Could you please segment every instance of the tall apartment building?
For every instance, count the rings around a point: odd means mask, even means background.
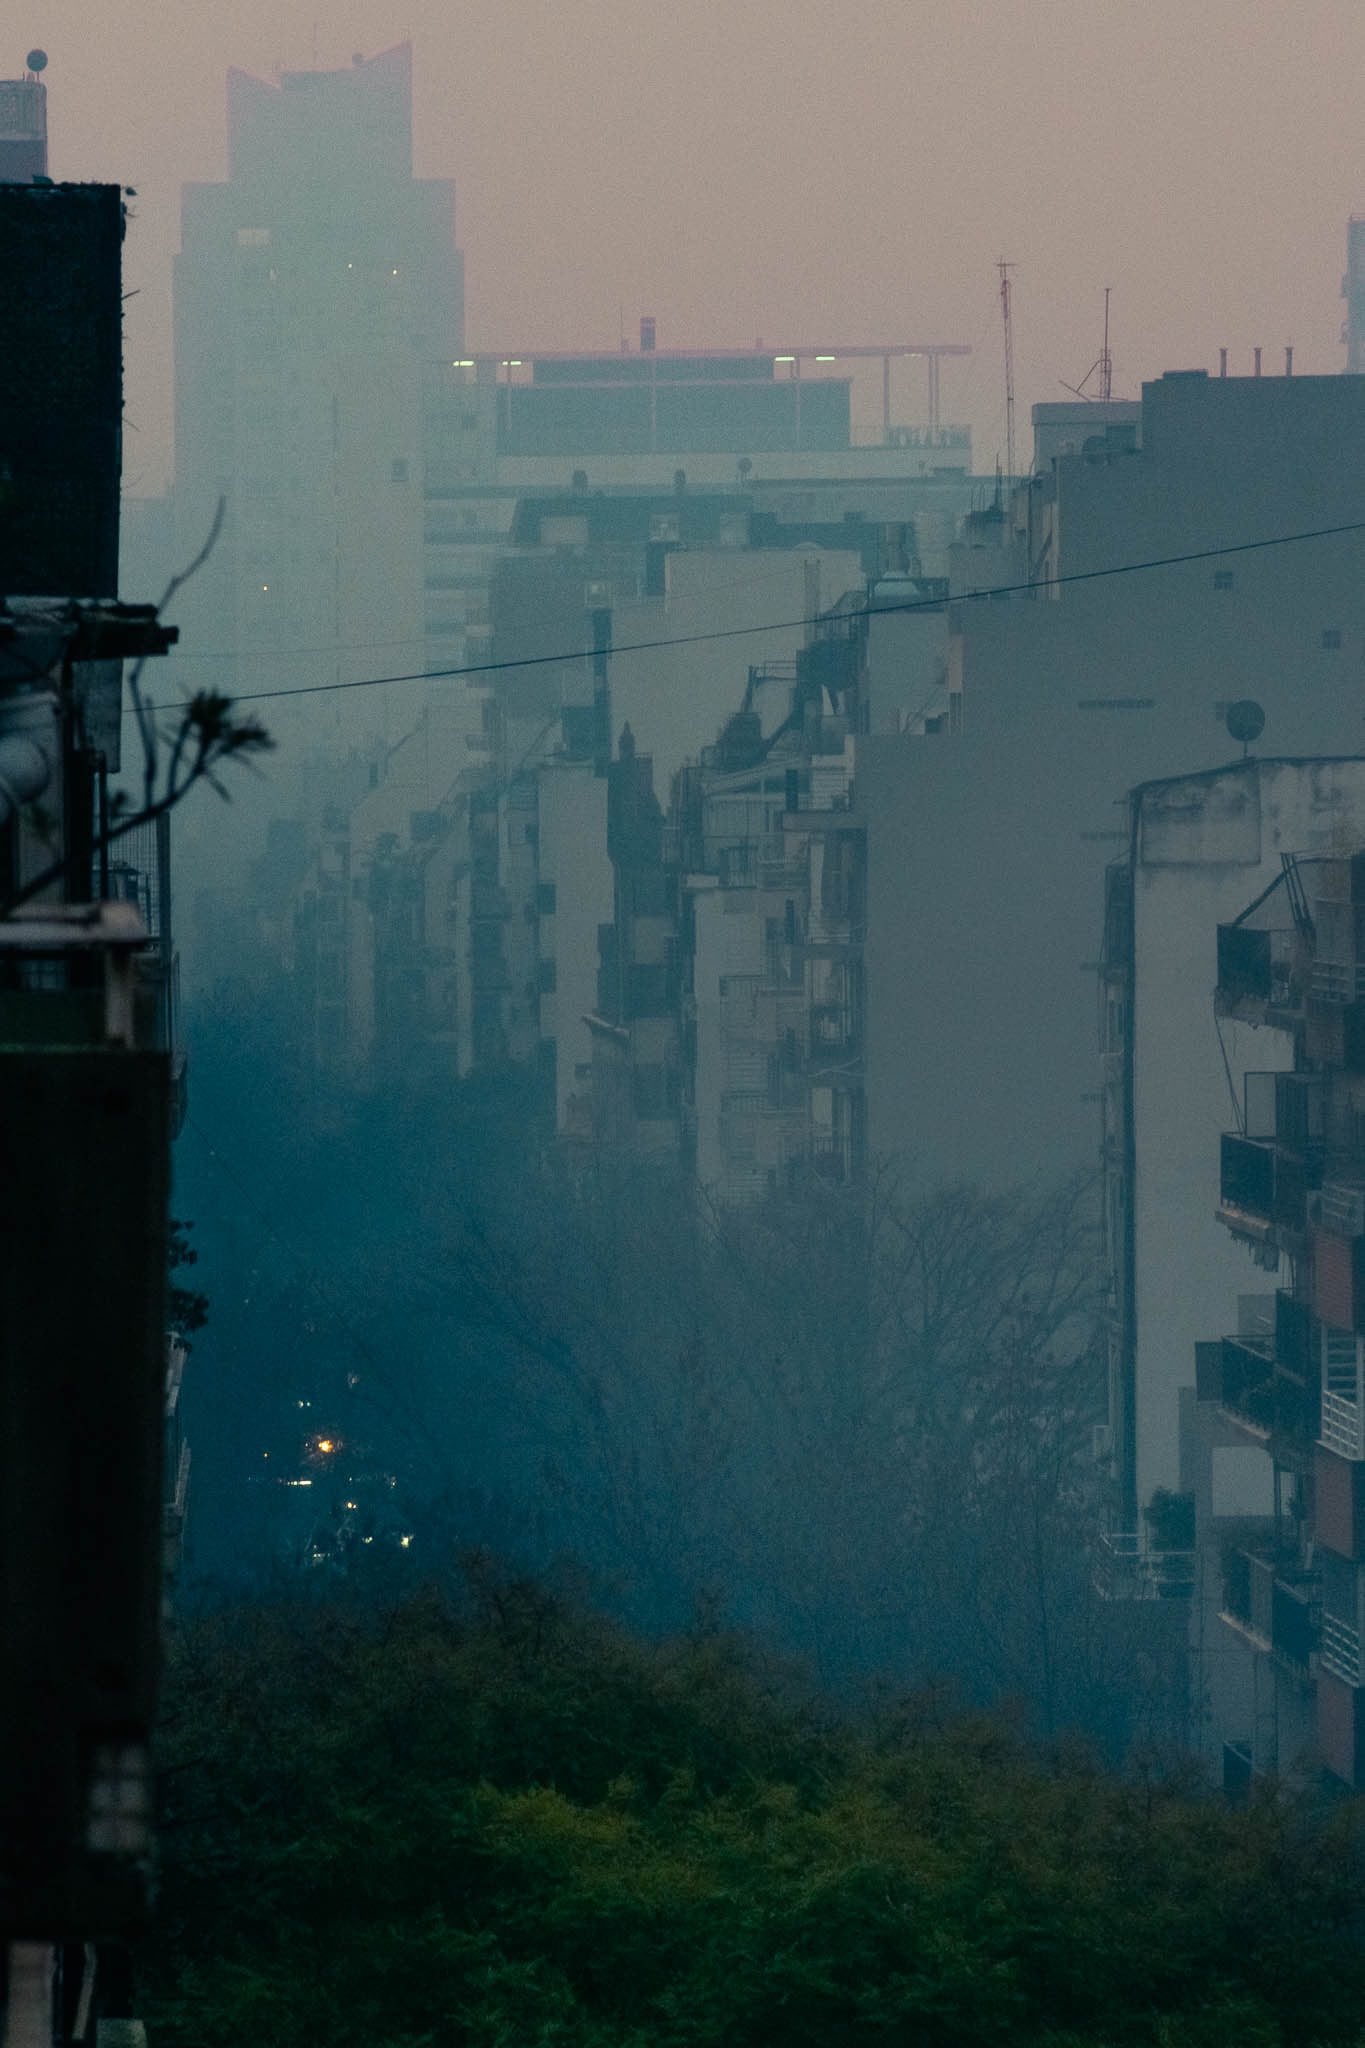
[[[593,1134],[601,1143],[676,1156],[715,1200],[730,1206],[750,1201],[808,1171],[842,1180],[857,1171],[863,1156],[861,1065],[862,834],[849,809],[852,734],[860,724],[859,671],[846,636],[814,635],[790,662],[752,668],[742,701],[701,757],[675,775],[666,814],[655,793],[652,760],[636,754],[629,727],[609,774],[609,842],[615,882],[614,919],[602,930],[597,1008],[589,1023],[593,1039]]]
[[[342,71],[286,73],[270,83],[233,70],[228,78],[228,178],[186,187],[175,277],[176,521],[182,560],[202,543],[220,494],[227,499],[227,519],[215,554],[185,593],[181,612],[207,652],[232,658],[207,670],[220,682],[231,672],[238,688],[296,688],[424,667],[423,549],[426,391],[438,365],[462,354],[463,266],[454,238],[454,184],[412,175],[411,50],[403,45]],[[392,743],[417,708],[410,693],[400,704],[364,692],[309,700],[306,715],[282,702],[271,713],[280,735],[344,746],[378,731]]]
[[[0,718],[0,1122],[7,1167],[0,1199],[0,1252],[5,1310],[0,1322],[0,1453],[8,1535],[0,1561],[0,1601],[8,1660],[0,1718],[0,1941],[35,1970],[11,1969],[4,1996],[8,2033],[49,2039],[56,1950],[90,1984],[85,1942],[130,1932],[145,1921],[152,1842],[148,1742],[154,1716],[162,1571],[182,1492],[163,1484],[163,1424],[172,1381],[165,1332],[166,1202],[176,1095],[170,1040],[169,925],[156,944],[124,887],[139,849],[111,847],[102,830],[109,775],[118,765],[123,657],[163,654],[175,636],[144,606],[117,602],[122,195],[117,187],[58,185],[0,180]]]
[[[1208,999],[1219,973],[1218,932],[1264,891],[1278,892],[1287,861],[1321,857],[1365,820],[1365,761],[1270,757],[1149,783],[1131,792],[1126,819],[1127,846],[1106,877],[1101,993],[1104,1245],[1106,1254],[1110,1448],[1116,1492],[1117,1534],[1131,1540],[1136,1556],[1160,1547],[1145,1516],[1156,1494],[1181,1492],[1181,1391],[1190,1389],[1194,1346],[1251,1285],[1244,1251],[1218,1223],[1209,1185],[1212,1138],[1239,1111],[1243,1077],[1252,1072],[1273,1095],[1275,1071],[1293,1066],[1293,1038],[1266,1028],[1260,1012],[1213,1011]],[[1265,1489],[1253,1481],[1247,1512]],[[1236,1495],[1229,1475],[1222,1491],[1231,1505]]]
[[[825,597],[886,560],[899,568],[913,551],[913,533],[864,521],[789,526],[755,515],[745,495],[670,488],[632,493],[554,492],[523,497],[491,585],[489,650],[497,671],[467,697],[480,710],[478,733],[462,732],[448,699],[434,701],[402,744],[376,755],[346,798],[338,790],[312,838],[319,858],[300,879],[292,985],[317,1008],[310,1034],[321,1062],[362,1074],[377,1054],[424,1072],[411,1033],[396,1043],[372,978],[385,960],[410,952],[408,987],[426,987],[429,1056],[446,1061],[450,1080],[507,1063],[553,1080],[557,1129],[583,1132],[592,1055],[585,1018],[595,1007],[597,929],[614,915],[606,781],[614,739],[629,725],[667,792],[674,773],[701,750],[733,707],[757,647],[793,661]]]
[[[928,731],[872,732],[857,745],[856,804],[867,830],[866,1071],[868,1144],[897,1157],[926,1183],[963,1177],[1001,1185],[1090,1163],[1100,1079],[1092,1007],[1103,868],[1127,842],[1126,793],[1136,784],[1227,759],[1226,705],[1251,696],[1265,707],[1267,749],[1288,756],[1348,753],[1360,743],[1359,666],[1365,651],[1365,533],[1259,547],[1253,544],[1358,522],[1365,443],[1365,378],[1214,379],[1200,374],[1170,375],[1144,387],[1139,433],[1123,418],[1034,477],[998,514],[977,514],[952,562],[946,712]],[[971,597],[970,592],[1019,585],[1009,597]]]
[[[754,516],[783,524],[914,523],[921,562],[934,574],[946,574],[948,547],[984,486],[972,477],[970,432],[939,420],[939,360],[967,353],[960,345],[764,349],[671,351],[657,347],[652,322],[643,322],[640,350],[571,353],[518,349],[441,364],[429,392],[427,420],[427,621],[433,666],[478,662],[487,653],[490,584],[521,498],[574,489],[598,497],[668,490],[679,480],[701,497],[727,491],[743,496]],[[911,400],[892,380],[892,366],[922,354],[930,367],[927,425],[899,423]],[[881,358],[881,422],[857,422],[851,396],[855,372]]]
[[[1192,1647],[1204,1745],[1234,1789],[1256,1774],[1321,1768],[1354,1790],[1365,1785],[1365,1230],[1365,1044],[1361,1024],[1365,972],[1365,764],[1303,764],[1302,773],[1336,781],[1344,801],[1332,847],[1286,861],[1275,879],[1217,927],[1217,1019],[1253,1028],[1267,1052],[1243,1077],[1219,1146],[1218,1218],[1248,1258],[1244,1273],[1262,1278],[1260,1292],[1239,1294],[1231,1335],[1208,1337],[1197,1349],[1197,1400],[1185,1400],[1185,1482],[1195,1501],[1199,1601],[1192,1614]]]

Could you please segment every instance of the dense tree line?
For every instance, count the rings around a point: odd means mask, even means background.
[[[187,1133],[193,1210],[214,1320],[197,1347],[188,1395],[199,1492],[193,1548],[233,1570],[271,1544],[339,1561],[344,1541],[411,1533],[419,1556],[442,1546],[485,1545],[536,1574],[570,1558],[589,1574],[598,1599],[639,1630],[677,1630],[701,1603],[808,1662],[844,1696],[886,1677],[901,1685],[949,1676],[975,1704],[1024,1699],[1040,1731],[1084,1727],[1112,1753],[1182,1732],[1178,1604],[1099,1599],[1098,1542],[1107,1509],[1089,1438],[1104,1406],[1091,1188],[911,1190],[885,1170],[855,1188],[810,1178],[742,1212],[719,1210],[680,1172],[550,1145],[514,1089],[482,1086],[440,1103],[420,1089],[314,1104],[262,1079],[268,1044],[226,1024],[203,1064],[238,1116],[214,1152]],[[308,1435],[346,1447],[331,1463],[300,1462]],[[294,1471],[311,1483],[294,1493],[265,1482]]]
[[[164,1855],[159,1926],[138,1962],[151,2038],[171,2048],[324,2041],[345,2048],[778,2048],[924,2041],[952,2048],[1035,2043],[1052,2048],[1316,2048],[1358,2042],[1365,2005],[1358,1829],[1351,1811],[1315,1817],[1271,1797],[1239,1811],[1144,1769],[1113,1777],[1079,1748],[1032,1748],[998,1721],[951,1715],[938,1692],[888,1698],[856,1728],[815,1705],[733,1639],[702,1626],[650,1647],[478,1562],[442,1588],[313,1587],[186,1622],[174,1646],[161,1759]]]

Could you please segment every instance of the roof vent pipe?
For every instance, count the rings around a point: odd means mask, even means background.
[[[1226,378],[1228,373],[1228,350],[1225,346],[1219,349],[1219,378]]]
[[[1293,373],[1293,345],[1286,345],[1285,352],[1285,373],[1286,377],[1292,377]]]
[[[6,824],[22,805],[40,796],[55,774],[61,748],[57,698],[49,691],[28,691],[0,697],[0,827]]]
[[[1262,373],[1262,350],[1259,346],[1254,348],[1253,355],[1254,361],[1253,376],[1259,378]]]

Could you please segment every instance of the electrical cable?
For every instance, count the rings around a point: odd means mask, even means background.
[[[232,703],[260,702],[408,683],[468,678],[585,660],[595,652],[611,658],[810,628],[820,620],[798,617],[610,645],[604,649],[570,649],[551,653],[444,668],[233,694]],[[1025,594],[1048,593],[1066,587],[1365,532],[1364,520],[1064,574],[1035,581],[1028,580],[938,597],[867,605],[824,615],[846,620],[919,612]],[[154,711],[173,711],[183,708],[173,703],[146,707]]]

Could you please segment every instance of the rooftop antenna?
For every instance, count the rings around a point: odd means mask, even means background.
[[[1112,395],[1112,359],[1110,351],[1110,309],[1111,287],[1106,287],[1104,294],[1104,329],[1102,354],[1100,360],[1101,386],[1101,399],[1105,402],[1111,401]]]
[[[1101,402],[1109,402],[1112,397],[1113,368],[1110,347],[1110,311],[1111,287],[1106,287],[1104,293],[1104,317],[1102,351],[1100,356],[1091,366],[1078,386],[1067,385],[1062,379],[1063,387],[1078,397],[1092,403],[1096,395]],[[1086,388],[1096,376],[1099,381],[1098,394],[1093,394]]]
[[[1006,414],[1006,463],[1007,473],[1012,482],[1015,473],[1014,436],[1014,370],[1010,271],[1015,265],[1001,258],[997,265],[1000,282],[1000,295],[1003,331]]]

